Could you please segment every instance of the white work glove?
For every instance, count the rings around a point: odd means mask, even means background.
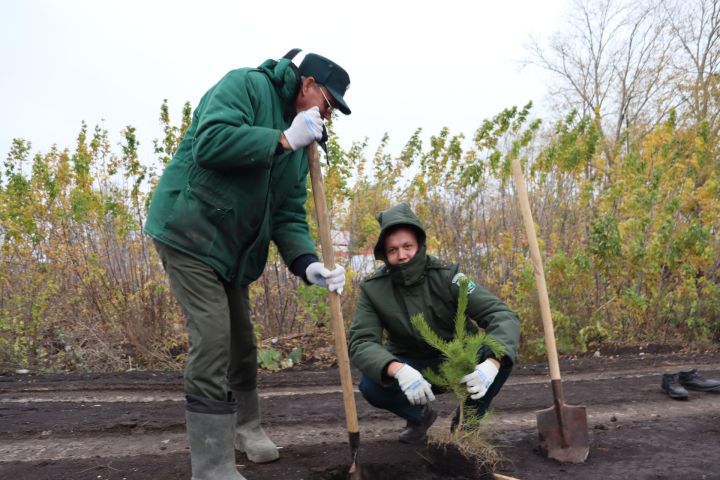
[[[321,139],[323,130],[324,123],[319,111],[319,107],[315,106],[307,110],[298,113],[294,118],[289,128],[283,132],[285,137],[293,151],[295,151],[308,145],[314,141]]]
[[[345,283],[345,272],[343,267],[337,264],[332,271],[326,268],[322,262],[312,262],[306,269],[305,274],[308,280],[309,281],[314,284],[327,287],[329,291],[335,291],[339,294],[341,294]]]
[[[406,363],[396,371],[395,376],[401,389],[405,394],[409,402],[413,405],[424,405],[430,401],[434,401],[435,399],[430,383],[427,382],[419,371]]]
[[[474,371],[461,379],[460,383],[466,383],[468,391],[471,399],[478,400],[484,396],[497,375],[499,370],[497,366],[489,359],[475,366]]]

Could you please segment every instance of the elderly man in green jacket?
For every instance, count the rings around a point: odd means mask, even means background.
[[[426,368],[436,369],[443,360],[441,353],[426,343],[410,321],[411,316],[422,314],[433,330],[446,341],[454,337],[454,318],[457,307],[460,279],[464,277],[457,265],[444,262],[426,253],[426,233],[422,224],[407,204],[400,204],[380,213],[377,218],[381,226],[381,232],[374,250],[375,258],[386,264],[363,281],[355,316],[350,332],[350,352],[352,362],[362,373],[359,389],[366,400],[375,407],[388,410],[405,419],[407,423],[399,438],[401,442],[416,444],[426,441],[426,433],[438,415],[428,404],[435,399],[432,386],[420,372]],[[469,331],[477,331],[478,326],[504,346],[505,354],[501,359],[493,358],[485,348],[478,352],[478,365],[462,379],[470,394],[468,405],[478,415],[483,415],[511,372],[519,341],[519,318],[494,295],[470,281],[467,314],[474,322],[468,322]]]
[[[255,462],[271,462],[279,457],[277,448],[261,428],[257,389],[257,348],[249,311],[248,286],[262,274],[272,240],[292,272],[307,281],[340,292],[346,277],[341,266],[330,272],[319,260],[307,224],[305,207],[308,164],[304,147],[323,137],[324,123],[335,109],[350,115],[344,95],[350,81],[347,72],[331,60],[316,54],[307,54],[298,68],[291,60],[299,50],[295,49],[279,60],[268,60],[256,68],[242,68],[229,72],[203,96],[173,159],[168,163],[154,193],[144,231],[154,239],[173,292],[186,317],[189,343],[184,375],[187,435],[189,440],[193,480],[243,479],[236,468],[233,444]]]

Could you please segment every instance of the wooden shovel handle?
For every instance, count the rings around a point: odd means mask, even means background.
[[[340,298],[337,292],[329,292],[329,302],[331,310],[331,320],[343,394],[344,406],[348,431],[354,433],[359,431],[357,413],[353,389],[349,358]],[[317,143],[313,142],[307,149],[310,175],[316,211],[323,259],[325,267],[331,270],[335,268],[335,262],[329,220],[321,170],[318,155]]]
[[[551,380],[560,380],[560,372],[553,325],[545,279],[542,259],[538,245],[534,224],[519,160],[515,159],[512,162],[512,169],[529,245],[538,294],[542,320]]]
[[[493,474],[494,480],[520,480],[516,478],[496,473]]]

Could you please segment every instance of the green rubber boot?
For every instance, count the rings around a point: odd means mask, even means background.
[[[232,391],[237,403],[236,421],[235,432],[235,448],[241,452],[245,452],[249,460],[255,463],[265,463],[274,461],[279,458],[279,452],[276,445],[270,440],[260,425],[260,413],[257,389],[247,391]]]
[[[235,453],[232,447],[233,431],[233,414],[211,414],[186,411],[186,425],[191,457],[192,480],[248,480],[238,472],[235,462]]]

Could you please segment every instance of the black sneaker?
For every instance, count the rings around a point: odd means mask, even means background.
[[[437,413],[428,404],[422,409],[421,424],[415,424],[408,421],[405,430],[403,430],[399,436],[399,441],[403,443],[412,444],[423,444],[427,439],[427,431],[437,418]]]
[[[679,374],[663,374],[662,379],[662,388],[671,398],[681,400],[686,400],[688,397],[688,392],[679,382]]]
[[[687,389],[692,390],[708,392],[720,392],[720,380],[706,379],[699,375],[698,370],[694,369],[688,372],[679,372],[678,376],[679,378],[679,383]]]

